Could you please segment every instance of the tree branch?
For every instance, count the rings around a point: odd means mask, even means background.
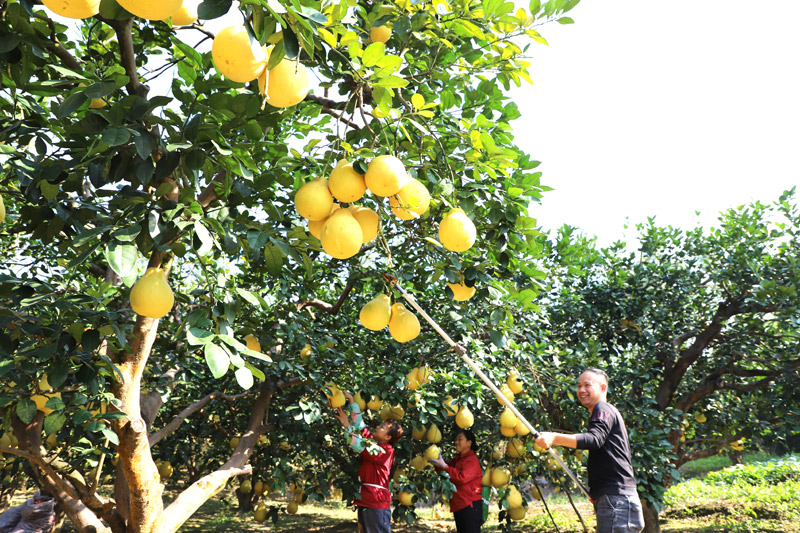
[[[219,398],[228,401],[235,401],[252,393],[248,391],[235,395],[229,395],[225,394],[220,391],[214,391],[200,400],[189,405],[166,425],[149,436],[149,441],[151,448],[165,437],[178,429],[184,420],[198,412],[209,403],[213,400]]]
[[[321,97],[312,94],[308,94],[305,99],[319,104],[322,112],[330,115],[357,131],[361,131],[361,126],[346,118],[343,113],[340,113],[334,110],[343,106],[343,103],[338,102]]]
[[[223,170],[217,173],[198,197],[197,200],[205,211],[213,202],[219,198],[216,187],[224,184],[226,176],[226,171]]]
[[[145,99],[149,91],[149,87],[141,83],[139,79],[136,67],[135,55],[132,36],[133,18],[124,20],[108,19],[103,19],[108,25],[114,29],[116,34],[119,45],[121,62],[129,81],[126,86],[127,90],[130,95],[137,95]]]
[[[336,315],[347,297],[352,290],[358,277],[351,277],[348,281],[342,293],[336,303],[337,304],[332,305],[326,302],[316,299],[303,301],[297,304],[296,307],[297,311],[301,311],[307,307],[315,307],[332,315]]]
[[[61,60],[64,64],[66,66],[73,70],[80,71],[82,68],[82,64],[65,48],[61,44],[57,42],[56,33],[54,23],[51,19],[38,12],[34,13],[34,17],[46,22],[51,29],[51,33],[48,41],[46,41],[44,46]]]

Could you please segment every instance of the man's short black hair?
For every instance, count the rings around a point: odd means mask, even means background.
[[[610,383],[609,382],[608,376],[605,371],[595,368],[589,368],[583,371],[585,372],[589,372],[602,377],[606,384]]]

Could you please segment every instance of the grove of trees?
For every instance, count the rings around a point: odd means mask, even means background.
[[[401,301],[382,274],[394,276],[499,384],[515,369],[527,387],[514,403],[538,427],[579,431],[586,415],[571,395],[577,373],[586,366],[604,367],[613,376],[612,399],[627,416],[650,530],[656,530],[661,496],[683,461],[788,437],[797,424],[798,332],[798,223],[796,201],[790,193],[772,205],[750,205],[723,214],[718,230],[642,227],[640,250],[630,254],[622,244],[603,251],[568,227],[555,236],[541,235],[528,207],[545,193],[536,161],[516,147],[510,124],[521,116],[505,91],[528,80],[531,46],[546,43],[536,28],[548,22],[566,23],[577,0],[532,1],[526,10],[500,0],[361,2],[204,0],[198,9],[201,20],[215,19],[239,11],[252,41],[271,45],[270,66],[283,58],[306,65],[314,80],[310,93],[296,107],[265,106],[256,80],[238,84],[220,75],[207,48],[213,35],[198,23],[182,27],[130,15],[114,0],[101,1],[96,15],[70,23],[29,0],[0,0],[0,192],[7,214],[0,231],[0,496],[6,497],[30,481],[52,493],[77,531],[175,532],[203,503],[231,483],[260,482],[271,490],[295,489],[300,501],[353,497],[356,467],[323,389],[327,383],[383,400],[384,410],[369,410],[370,421],[404,410],[395,489],[423,499],[449,491],[446,479],[408,465],[425,447],[410,431],[434,424],[451,440],[454,426],[445,401],[470,408],[487,465],[510,467],[515,484],[543,475],[564,482],[523,435],[524,454],[506,455],[509,439],[499,434],[500,405],[434,331],[423,324],[418,338],[400,344],[386,331],[368,331],[359,322],[360,308],[380,292]],[[428,211],[408,221],[397,218],[386,199],[369,193],[356,203],[378,212],[382,232],[350,259],[333,259],[293,206],[296,190],[313,179],[328,176],[341,158],[363,170],[376,156],[396,155],[432,195]],[[149,267],[166,272],[175,305],[158,320],[132,311],[130,289]],[[450,252],[439,243],[438,226],[451,208],[461,208],[477,227],[476,243],[464,252]],[[430,367],[432,380],[411,391],[405,376],[421,365]],[[464,302],[454,301],[452,284],[463,280],[476,294]],[[387,43],[369,42],[371,28],[390,25]],[[395,519],[413,521],[414,506],[396,504]],[[243,508],[253,508],[255,494],[238,491]],[[581,457],[568,455],[568,463],[580,471]],[[274,507],[268,513],[277,521],[285,509]],[[165,505],[164,488],[175,493]]]

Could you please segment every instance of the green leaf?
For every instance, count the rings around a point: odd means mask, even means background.
[[[36,403],[31,400],[26,398],[19,401],[16,406],[16,413],[20,420],[26,425],[30,423],[36,415],[37,409]]]
[[[200,242],[200,246],[196,250],[197,254],[202,257],[208,254],[213,247],[213,238],[202,222],[198,220],[194,223],[195,235]]]
[[[141,231],[141,226],[135,224],[128,227],[121,228],[113,231],[111,235],[115,240],[122,242],[133,242]]]
[[[106,439],[108,439],[111,444],[118,446],[120,442],[117,434],[112,430],[105,425],[100,431]]]
[[[363,65],[367,67],[371,67],[377,64],[381,58],[385,55],[385,44],[381,42],[375,42],[366,47],[363,53],[362,60]]]
[[[230,364],[230,360],[227,351],[220,346],[212,343],[205,344],[204,353],[206,362],[214,378],[218,379],[226,374]]]
[[[372,85],[376,87],[401,88],[406,87],[409,83],[408,81],[395,75],[391,75],[381,79]]]
[[[110,267],[121,277],[125,277],[135,273],[138,259],[138,250],[135,244],[121,244],[117,242],[112,242],[106,248],[105,253],[105,257]]]
[[[63,413],[59,412],[54,412],[45,417],[43,424],[43,429],[46,435],[49,435],[58,431],[63,427],[66,422],[67,418]]]
[[[39,187],[44,198],[50,201],[56,198],[58,194],[60,189],[58,184],[52,184],[45,180],[44,180],[39,183]]]
[[[214,340],[215,335],[212,332],[193,327],[187,331],[187,342],[191,345],[205,345]]]
[[[575,23],[573,19],[569,17],[562,17],[558,19],[557,20],[558,23],[564,25],[571,24]]]
[[[540,11],[541,7],[541,1],[539,0],[531,0],[529,6],[529,10],[534,18],[535,18],[537,13]]]
[[[271,275],[276,276],[280,274],[285,255],[280,249],[279,247],[273,244],[267,244],[264,249],[264,256],[267,270]]]
[[[101,138],[104,142],[110,146],[117,146],[125,144],[130,140],[131,134],[127,128],[123,127],[113,127],[115,128],[110,128],[104,131]]]
[[[284,27],[282,31],[284,47],[285,57],[291,60],[297,59],[299,52],[299,42],[295,33],[288,27]]]
[[[254,382],[253,375],[251,371],[245,365],[244,367],[238,368],[235,372],[235,376],[238,383],[243,389],[248,390],[253,386]]]
[[[116,82],[96,82],[84,90],[84,94],[89,98],[100,98],[108,95],[113,93],[116,88]]]
[[[241,288],[236,288],[236,292],[245,300],[251,304],[257,307],[267,307],[265,301],[256,295],[249,291],[245,289]]]
[[[64,118],[70,115],[82,106],[88,99],[84,93],[81,91],[73,94],[66,98],[59,107],[56,114],[57,118]]]
[[[200,19],[207,20],[215,19],[224,15],[230,10],[232,4],[232,0],[204,0],[198,7],[198,15]]]
[[[0,53],[5,53],[15,49],[21,40],[15,35],[11,33],[4,33],[6,34],[0,37]]]
[[[499,331],[494,330],[490,332],[490,338],[493,344],[498,348],[503,348],[506,343],[506,337],[503,333]]]

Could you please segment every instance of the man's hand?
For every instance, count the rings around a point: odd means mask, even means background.
[[[536,444],[545,449],[549,449],[553,444],[555,438],[557,433],[541,432],[536,439]]]
[[[354,399],[352,394],[346,391],[342,391],[344,396],[346,399],[348,403],[355,403]]]
[[[340,406],[336,411],[335,416],[341,423],[345,428],[349,427],[350,423],[349,418],[346,412]]]

